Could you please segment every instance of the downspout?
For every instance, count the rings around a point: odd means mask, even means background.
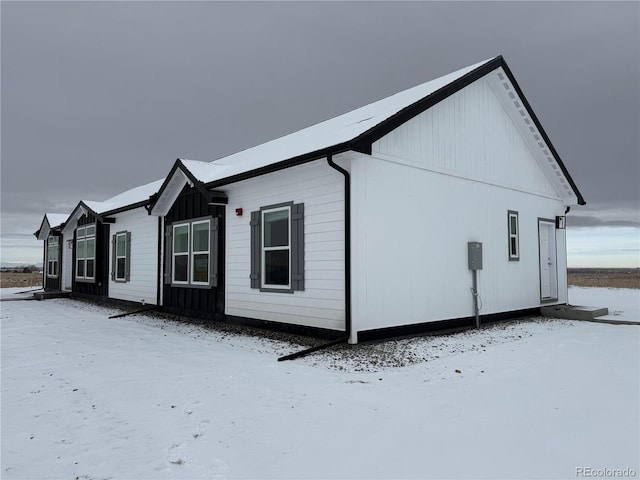
[[[345,334],[347,338],[351,338],[351,206],[350,183],[350,175],[348,171],[335,163],[332,154],[327,154],[327,160],[328,164],[344,176],[344,181],[345,235],[345,266]]]
[[[345,207],[345,299],[345,333],[343,337],[318,346],[309,348],[302,351],[298,352],[278,358],[278,361],[290,360],[301,357],[322,349],[330,347],[334,345],[349,341],[351,333],[351,244],[350,197],[350,175],[348,171],[338,165],[333,161],[332,154],[327,154],[327,160],[328,164],[344,176],[345,181],[344,185]]]

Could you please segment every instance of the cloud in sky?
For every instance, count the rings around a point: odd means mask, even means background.
[[[635,226],[640,205],[640,157],[638,135],[640,128],[640,4],[633,2],[90,2],[1,2],[2,119],[1,152],[2,261],[19,256],[41,262],[42,244],[28,235],[37,229],[45,212],[69,212],[80,199],[101,200],[165,175],[177,157],[212,160],[300,129],[500,53],[505,57],[533,108],[589,205],[573,208],[568,218],[569,227]],[[24,235],[18,244],[8,233]]]

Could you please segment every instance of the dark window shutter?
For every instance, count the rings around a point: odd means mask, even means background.
[[[292,207],[291,232],[291,286],[294,291],[304,291],[304,204],[294,204]]]
[[[251,229],[251,250],[250,254],[251,258],[251,271],[250,276],[251,284],[251,288],[260,288],[260,274],[261,254],[260,249],[261,243],[260,234],[261,236],[260,219],[261,215],[260,211],[251,212],[251,219],[250,223]]]
[[[172,266],[172,225],[165,225],[165,240],[164,244],[165,252],[164,280],[165,284],[171,284]]]
[[[125,281],[128,282],[130,281],[130,274],[131,252],[131,232],[127,232],[126,235],[126,248],[125,271]]]
[[[116,276],[116,267],[117,263],[116,258],[116,235],[112,235],[112,263],[111,280],[115,282]]]
[[[213,288],[218,286],[218,269],[219,241],[218,237],[219,223],[219,219],[217,216],[212,218],[210,225],[210,284]]]

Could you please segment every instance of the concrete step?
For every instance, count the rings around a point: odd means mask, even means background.
[[[557,305],[541,307],[541,314],[546,317],[580,320],[592,320],[601,316],[608,315],[608,308],[595,307],[589,306]]]
[[[43,300],[53,298],[70,298],[72,292],[68,291],[45,291],[43,292],[37,292],[33,294],[36,300]]]

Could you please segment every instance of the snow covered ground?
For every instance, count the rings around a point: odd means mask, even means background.
[[[1,479],[62,479],[349,478],[576,478],[577,467],[610,474],[619,468],[640,477],[640,326],[539,319],[504,323],[454,335],[413,338],[355,347],[337,347],[290,362],[277,362],[276,357],[301,349],[301,345],[138,315],[117,319],[106,318],[117,311],[73,300],[5,301],[14,292],[3,288],[1,309],[2,383]],[[638,319],[640,291],[586,288],[570,289],[570,303],[607,306],[615,318]]]

